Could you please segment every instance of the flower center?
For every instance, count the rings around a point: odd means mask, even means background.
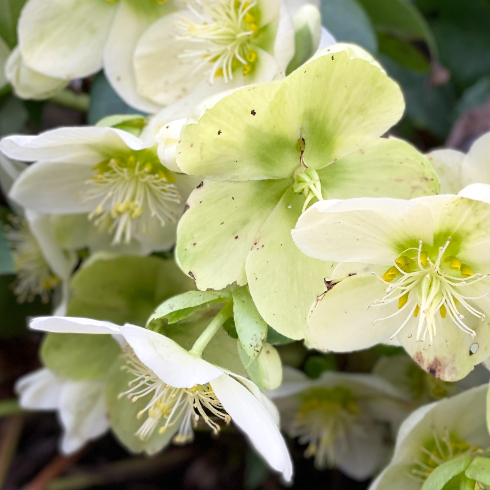
[[[195,60],[196,64],[194,73],[206,66],[211,65],[207,71],[210,83],[217,77],[223,77],[226,83],[233,79],[233,73],[240,68],[245,77],[253,71],[258,58],[257,52],[253,50],[253,41],[257,36],[259,31],[258,22],[259,13],[255,2],[250,2],[243,0],[205,0],[201,2],[196,2],[195,6],[188,5],[188,9],[200,20],[195,22],[183,16],[177,26],[178,32],[177,39],[189,41],[196,44],[196,49],[186,50],[178,56],[182,58]]]
[[[449,434],[449,431],[445,428],[442,436],[433,428],[433,438],[422,447],[420,453],[420,458],[415,460],[413,465],[408,473],[410,478],[420,483],[424,483],[434,470],[439,466],[459,456],[468,455],[472,455],[480,451],[481,448],[473,446],[453,435]]]
[[[149,150],[139,150],[126,155],[118,156],[103,161],[94,167],[97,172],[94,177],[87,181],[87,189],[81,197],[84,202],[94,201],[94,209],[89,215],[89,219],[94,219],[94,223],[102,228],[108,225],[109,233],[114,233],[113,244],[118,244],[122,242],[129,243],[137,230],[147,234],[150,224],[150,220],[157,219],[163,227],[168,222],[175,222],[181,198],[175,185],[172,173],[162,165],[153,151]]]
[[[407,372],[407,376],[409,379],[409,388],[412,394],[415,399],[420,399],[427,395],[433,400],[439,400],[458,393],[458,389],[454,383],[443,381],[427,373],[414,363],[409,366]]]
[[[35,238],[32,234],[27,221],[13,216],[9,218],[12,226],[6,226],[5,229],[6,236],[12,251],[12,255],[17,274],[16,280],[13,284],[13,290],[19,303],[29,302],[33,301],[35,297],[39,295],[43,303],[49,302],[50,291],[58,285],[60,281],[58,277],[52,273]]]
[[[428,333],[430,346],[436,334],[439,318],[444,319],[448,316],[456,326],[473,337],[475,333],[464,321],[465,317],[460,310],[465,310],[473,316],[483,321],[486,316],[468,303],[485,297],[490,293],[479,296],[470,296],[465,290],[486,278],[489,274],[474,273],[469,265],[463,263],[454,255],[446,256],[446,252],[451,240],[450,236],[443,247],[439,247],[437,256],[431,258],[420,240],[419,248],[410,248],[406,250],[394,261],[394,265],[385,272],[379,279],[388,285],[385,296],[380,300],[375,301],[374,306],[385,305],[398,301],[398,311],[387,317],[375,320],[375,323],[403,313],[408,314],[400,327],[391,338],[393,339],[407,324],[411,318],[418,316],[417,341],[425,341]]]
[[[177,444],[184,444],[193,440],[194,436],[193,430],[201,418],[216,434],[221,429],[215,419],[221,420],[228,424],[231,420],[230,416],[225,412],[221,403],[208,383],[204,385],[196,385],[190,388],[176,388],[166,384],[154,373],[138,359],[130,347],[126,345],[123,356],[127,363],[121,368],[136,377],[129,383],[130,389],[119,396],[126,396],[134,402],[146,396],[151,395],[150,401],[138,414],[138,418],[147,417],[136,434],[142,440],[148,439],[159,426],[158,430],[161,435],[171,426],[179,423],[179,429],[173,440]]]
[[[315,457],[315,466],[319,469],[335,466],[336,458],[336,450],[340,448],[343,452],[348,449],[347,435],[350,428],[358,421],[360,410],[352,393],[344,387],[336,387],[332,389],[322,388],[314,388],[301,395],[302,405],[296,414],[289,431],[291,437],[298,437],[301,444],[308,444],[305,457]]]

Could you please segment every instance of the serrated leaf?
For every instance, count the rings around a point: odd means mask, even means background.
[[[40,351],[40,356],[44,365],[62,377],[74,380],[87,380],[99,378],[107,374],[121,351],[117,342],[110,335],[95,335],[59,333],[49,333],[44,338]]]
[[[26,2],[26,0],[0,0],[0,35],[9,47],[12,48],[17,44],[17,22],[22,8]]]
[[[256,359],[260,354],[267,335],[268,326],[259,313],[249,292],[248,285],[234,290],[232,294],[233,300],[233,310],[235,325],[239,340],[248,357]]]
[[[188,291],[180,295],[172,297],[160,305],[150,316],[148,323],[156,320],[165,319],[171,324],[185,319],[205,308],[211,304],[224,303],[230,298],[231,294],[227,289],[220,291]]]
[[[421,487],[421,490],[442,490],[448,482],[461,473],[463,473],[471,462],[471,457],[467,456],[463,456],[449,461],[438,466],[430,475]]]
[[[465,471],[466,478],[467,477],[485,485],[490,486],[490,458],[476,457],[470,464]]]
[[[238,352],[242,363],[246,371],[250,378],[262,391],[273,390],[279,387],[282,381],[282,363],[277,351],[272,345],[265,343],[258,358],[251,359],[238,341]]]

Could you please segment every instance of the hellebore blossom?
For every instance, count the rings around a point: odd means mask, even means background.
[[[150,250],[162,250],[170,248],[175,240],[175,227],[182,211],[187,191],[186,186],[187,177],[176,175],[160,163],[156,149],[152,142],[146,143],[137,137],[124,131],[109,127],[72,127],[52,130],[37,136],[10,136],[0,141],[0,150],[11,158],[27,161],[38,160],[24,171],[12,187],[10,197],[27,209],[54,215],[85,215],[98,229],[111,235],[113,245],[128,244],[133,240]]]
[[[334,275],[341,281],[333,280],[328,291],[317,298],[310,311],[306,337],[313,347],[341,352],[362,349],[397,339],[416,362],[429,373],[447,381],[456,381],[464,377],[490,354],[490,302],[490,204],[464,197],[447,195],[425,197],[409,201],[365,198],[315,203],[299,220],[293,234],[294,241],[305,254],[320,260],[346,262],[338,267],[349,273]]]
[[[42,368],[19,379],[16,384],[15,389],[19,397],[20,406],[25,409],[36,410],[57,411],[63,430],[63,435],[60,447],[63,454],[69,454],[75,452],[84,446],[87,442],[104,434],[109,428],[109,422],[106,415],[107,411],[105,401],[105,381],[101,379],[91,380],[72,380],[59,376],[48,368]]]
[[[371,485],[369,490],[449,490],[454,489],[485,490],[490,484],[490,438],[486,424],[486,400],[487,384],[447,399],[421,407],[407,418],[400,428],[393,458],[390,464]]]
[[[107,322],[71,317],[46,317],[34,319],[31,323],[31,328],[42,331],[87,334],[110,334],[115,336],[123,347],[125,363],[122,368],[132,376],[128,389],[121,397],[127,396],[134,403],[143,398],[146,402],[137,417],[142,420],[136,436],[145,440],[157,434],[163,437],[162,447],[172,441],[183,444],[193,440],[193,427],[202,420],[215,432],[219,431],[220,423],[233,421],[247,436],[255,448],[273,469],[282,473],[285,479],[289,481],[292,475],[292,465],[286,445],[279,431],[277,410],[263,393],[249,380],[202,359],[202,352],[221,325],[220,321],[213,321],[196,342],[189,352],[169,338],[153,331],[128,324],[120,326]]]
[[[352,374],[333,372],[324,372],[319,379],[310,379],[302,372],[289,368],[284,368],[284,381],[280,388],[268,393],[280,410],[282,428],[292,437],[297,437],[300,444],[308,444],[305,456],[314,458],[316,468],[320,470],[328,468],[337,467],[352,479],[364,480],[373,475],[383,464],[387,451],[383,440],[389,432],[389,424],[398,424],[406,416],[407,411],[403,409],[399,393],[381,378],[366,374]]]
[[[196,121],[185,124],[176,151],[176,163],[186,174],[206,176],[189,198],[186,211],[178,227],[177,258],[184,272],[195,279],[198,289],[222,289],[235,282],[240,286],[247,283],[258,310],[265,321],[280,333],[294,339],[302,339],[308,310],[315,297],[324,290],[324,278],[328,277],[331,266],[305,256],[294,245],[290,233],[301,213],[315,200],[384,195],[409,197],[437,193],[437,179],[428,161],[410,145],[394,138],[379,138],[400,118],[404,108],[403,96],[399,88],[367,53],[357,46],[335,45],[304,65],[284,80],[244,88],[224,97]]]

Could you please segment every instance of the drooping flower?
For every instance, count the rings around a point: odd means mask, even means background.
[[[216,433],[221,423],[233,422],[245,433],[255,448],[273,469],[282,473],[286,481],[291,479],[292,467],[287,448],[278,428],[277,410],[251,381],[201,359],[198,355],[184,349],[171,339],[153,331],[127,324],[120,327],[112,323],[71,317],[45,317],[34,319],[31,323],[31,328],[44,331],[116,335],[123,346],[125,362],[123,368],[133,376],[129,388],[121,397],[128,396],[134,403],[142,398],[147,402],[138,415],[142,422],[136,434],[143,439],[148,438],[157,433],[164,435],[166,442],[186,443],[193,439],[193,428],[198,421],[203,421]]]
[[[19,397],[20,406],[25,409],[36,410],[57,411],[63,430],[63,435],[60,446],[62,453],[67,454],[75,452],[84,446],[87,442],[104,434],[109,428],[106,405],[104,399],[105,381],[101,379],[91,380],[71,380],[59,376],[47,368],[42,368],[21,378],[17,381],[15,389]]]
[[[303,210],[315,200],[384,195],[411,197],[438,192],[437,179],[428,161],[408,144],[394,138],[380,138],[401,116],[404,106],[401,90],[362,48],[348,45],[335,45],[281,81],[244,88],[224,97],[196,121],[190,121],[184,126],[176,154],[177,165],[187,174],[204,175],[205,179],[191,195],[178,229],[177,256],[183,270],[195,279],[198,288],[219,290],[235,282],[239,285],[249,284],[250,292],[261,315],[267,323],[282,334],[295,339],[303,338],[308,310],[315,297],[324,290],[324,278],[328,277],[331,267],[307,257],[298,250],[291,239],[290,232]],[[360,85],[360,78],[368,81]]]
[[[384,438],[389,438],[391,424],[395,430],[408,412],[403,406],[403,400],[399,393],[380,377],[364,374],[352,374],[333,372],[324,372],[319,379],[310,379],[302,372],[289,368],[284,368],[284,381],[280,388],[269,393],[280,410],[282,428],[292,437],[298,438],[299,444],[308,444],[304,456],[314,458],[315,467],[320,470],[337,467],[347,475],[357,480],[364,480],[373,475],[382,465],[388,449],[384,442]]]
[[[428,372],[446,381],[457,381],[465,376],[490,353],[488,297],[490,293],[490,204],[459,196],[431,196],[410,201],[364,198],[314,204],[300,219],[293,233],[294,241],[303,252],[316,259],[349,263],[349,273],[325,293],[318,297],[309,314],[307,338],[314,347],[336,351],[350,351],[366,348],[379,343],[388,343],[396,338],[419,365]]]
[[[10,136],[0,142],[0,149],[11,158],[27,161],[38,160],[22,173],[13,186],[10,193],[11,198],[26,208],[53,215],[84,215],[101,231],[111,235],[113,245],[135,241],[150,250],[161,250],[170,248],[175,241],[175,225],[182,211],[187,191],[186,184],[187,178],[174,174],[160,163],[154,142],[145,143],[137,137],[124,131],[108,127],[57,128],[37,136]]]
[[[479,470],[482,460],[488,465],[490,438],[486,425],[486,400],[487,384],[460,394],[420,408],[409,416],[400,429],[394,455],[390,464],[371,485],[370,490],[419,490],[429,488],[436,490],[455,488],[483,490],[490,481],[487,472]]]

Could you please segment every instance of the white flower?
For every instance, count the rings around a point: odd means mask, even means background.
[[[490,204],[458,196],[431,196],[410,201],[366,198],[315,203],[299,220],[293,235],[296,244],[304,253],[316,259],[348,263],[349,274],[344,274],[345,266],[339,266],[336,280],[346,277],[317,299],[309,313],[307,338],[314,347],[339,351],[352,351],[397,339],[417,363],[428,372],[447,381],[455,381],[462,378],[490,354],[490,313],[488,296],[490,292]]]
[[[187,191],[185,176],[175,175],[160,163],[155,147],[126,132],[117,129],[104,127],[69,127],[46,132],[38,136],[10,136],[0,142],[0,149],[11,158],[27,161],[38,160],[24,171],[11,189],[10,197],[26,208],[53,215],[68,215],[85,214],[94,225],[112,236],[113,244],[130,243],[133,239],[150,250],[161,250],[170,248],[174,244],[176,223],[182,212]]]
[[[33,410],[56,410],[63,428],[63,435],[61,443],[61,451],[67,455],[80,449],[87,442],[100,436],[108,430],[109,424],[106,414],[106,409],[104,397],[105,385],[105,380],[91,380],[75,381],[62,378],[47,368],[42,368],[21,378],[17,381],[15,389],[19,397],[19,402],[22,408]]]
[[[147,438],[156,430],[168,435],[168,442],[173,438],[176,443],[189,442],[193,437],[193,426],[200,418],[217,433],[220,423],[232,421],[245,433],[255,448],[274,470],[281,472],[288,482],[292,475],[292,466],[286,445],[279,431],[277,410],[252,382],[189,353],[172,340],[153,331],[127,324],[121,327],[111,323],[79,318],[45,317],[34,319],[31,323],[31,328],[45,331],[96,334],[112,334],[117,336],[121,344],[125,344],[126,369],[135,376],[126,394],[133,400],[150,395],[150,402],[139,415],[143,421],[138,433],[140,438]]]
[[[287,66],[294,54],[294,28],[290,16],[281,0],[188,0],[183,2],[186,8],[163,17],[151,25],[141,37],[135,49],[134,62],[138,92],[158,105],[168,105],[184,98],[192,100],[195,104],[209,95],[231,88],[272,80],[278,75],[284,74]]]
[[[452,397],[420,408],[409,416],[400,429],[394,455],[390,464],[371,486],[369,490],[419,490],[430,475],[442,464],[466,456],[474,458],[490,447],[490,438],[486,425],[486,400],[487,384]],[[482,488],[474,485],[454,488]],[[446,481],[440,481],[440,486],[431,488],[443,488]]]
[[[300,444],[307,444],[305,457],[314,457],[316,469],[337,467],[350,477],[359,480],[364,480],[372,475],[382,464],[387,452],[383,439],[388,431],[388,423],[398,424],[408,412],[396,403],[400,400],[399,393],[383,380],[372,375],[331,372],[324,372],[319,379],[310,379],[302,372],[286,367],[284,371],[284,381],[280,388],[268,393],[280,409],[283,429],[292,437],[297,437]]]

